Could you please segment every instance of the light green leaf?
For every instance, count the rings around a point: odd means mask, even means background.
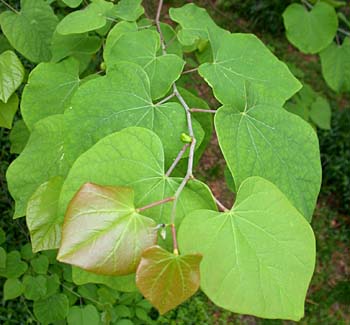
[[[78,87],[80,82],[79,75],[79,62],[74,59],[68,59],[59,63],[40,63],[30,74],[27,85],[25,86],[22,97],[21,108],[21,112],[24,120],[29,130],[32,130],[35,123],[40,120],[48,116],[56,114],[61,114],[70,104],[71,99]]]
[[[267,98],[269,99],[269,103],[281,106],[301,88],[301,84],[291,73],[285,64],[277,59],[270,51],[255,35],[249,34],[229,34],[221,32],[219,33],[211,33],[210,37],[214,58],[213,63],[204,63],[199,68],[199,72],[213,89],[215,97],[223,104],[235,105],[237,100],[241,100],[245,95],[245,85],[248,81]]]
[[[144,9],[141,4],[142,0],[120,0],[117,4],[113,10],[114,16],[123,20],[130,21],[135,21],[144,13]]]
[[[63,35],[84,33],[86,32],[95,30],[103,27],[107,22],[108,13],[113,9],[113,3],[102,0],[94,0],[87,7],[81,10],[74,11],[63,18],[57,26],[57,32]]]
[[[118,66],[119,61],[124,61],[139,64],[146,72],[150,80],[151,90],[151,97],[154,99],[160,98],[165,95],[170,90],[172,83],[180,77],[185,62],[179,57],[173,54],[159,55],[158,57],[157,53],[160,48],[160,38],[158,32],[151,30],[140,30],[142,31],[130,32],[125,32],[118,38],[112,42],[112,47],[108,48],[104,54],[104,59],[108,69]]]
[[[101,39],[97,36],[91,36],[86,33],[84,34],[78,34],[62,35],[56,32],[55,32],[53,36],[51,47],[52,55],[51,62],[57,62],[69,56],[83,55],[86,54],[92,55],[92,54],[97,52],[101,45]]]
[[[198,252],[204,256],[200,266],[201,280],[201,288],[210,299],[217,305],[236,313],[247,314],[265,318],[291,319],[298,322],[304,315],[304,302],[308,286],[311,279],[315,264],[315,240],[311,227],[303,217],[290,203],[278,188],[271,183],[259,177],[251,177],[240,186],[234,208],[228,212],[224,213],[202,210],[192,212],[184,220],[180,228],[178,237],[181,253],[188,254]]]
[[[35,301],[44,298],[47,292],[47,278],[41,275],[37,276],[25,275],[23,278],[24,291],[24,295],[26,299]]]
[[[321,63],[323,76],[326,82],[330,88],[337,92],[349,92],[350,90],[350,38],[346,37],[341,45],[339,46],[334,43],[333,42],[330,46],[320,53]]]
[[[328,4],[321,1],[318,1],[309,12],[303,5],[294,3],[288,6],[284,12],[283,15],[284,24],[286,29],[286,35],[289,41],[301,51],[307,53],[315,54],[326,48],[332,41],[336,34],[338,25],[338,20],[336,12],[334,8]]]
[[[6,177],[7,177],[9,191],[15,200],[15,211],[14,218],[18,218],[24,216],[26,211],[28,201],[39,186],[54,176],[65,176],[67,172],[67,166],[65,161],[63,143],[64,136],[63,125],[63,115],[55,115],[44,119],[36,123],[27,145],[20,156],[12,162],[7,171]]]
[[[288,198],[307,220],[311,220],[321,183],[321,169],[319,148],[317,136],[311,126],[297,116],[272,105],[254,91],[250,86],[246,88],[246,98],[232,106],[222,106],[215,115],[215,125],[220,146],[228,166],[234,178],[235,183],[238,188],[245,179],[251,176],[260,176],[274,183]]]
[[[69,303],[68,299],[66,295],[59,293],[61,294],[56,294],[42,300],[35,301],[33,305],[34,314],[37,318],[39,322],[43,324],[47,324],[55,322],[60,320],[64,320],[68,314],[69,308]]]
[[[228,187],[228,189],[234,193],[238,192],[235,184],[234,179],[227,165],[226,164],[224,171],[224,175],[227,187]]]
[[[100,316],[97,310],[94,305],[88,304],[89,305],[81,306],[75,306],[71,308],[70,307],[69,313],[67,319],[68,325],[97,325],[101,324],[100,317]]]
[[[0,127],[4,127],[9,129],[13,128],[12,127],[13,120],[18,108],[19,100],[16,94],[13,94],[7,102],[8,103],[2,103],[4,102],[0,101]]]
[[[94,273],[109,275],[126,275],[135,272],[143,250],[155,244],[157,240],[157,231],[156,224],[153,220],[138,213],[134,206],[134,192],[130,187],[102,186],[86,182],[79,190],[70,202],[65,215],[62,231],[62,238],[57,259],[62,262],[68,263]]]
[[[135,206],[139,208],[156,201],[173,196],[183,178],[166,177],[164,167],[164,154],[160,140],[152,131],[145,129],[132,127],[110,135],[101,140],[94,146],[79,157],[72,167],[63,186],[60,199],[60,215],[64,214],[69,202],[84,183],[91,182],[102,185],[129,186],[135,190]],[[185,214],[193,210],[203,208],[216,209],[212,196],[206,185],[198,181],[190,181],[180,195],[177,207],[176,222],[179,224]],[[145,210],[143,214],[155,220],[157,224],[162,223],[168,223],[171,213],[172,203],[167,203]],[[170,233],[167,240],[164,245],[170,244],[171,240]]]
[[[11,144],[10,151],[10,153],[13,153],[18,154],[22,152],[28,141],[30,134],[28,129],[25,124],[23,120],[19,120],[15,121],[14,125],[10,133],[9,139]]]
[[[0,269],[4,269],[6,266],[7,253],[6,252],[3,247],[0,247]]]
[[[28,202],[26,214],[26,219],[30,234],[34,253],[43,250],[54,249],[59,247],[61,235],[61,229],[57,223],[58,213],[57,209],[59,196],[64,179],[62,177],[58,176],[52,178],[48,181],[40,185],[31,197]]]
[[[3,12],[0,16],[0,24],[3,32],[13,47],[24,56],[32,62],[37,63],[44,61],[49,61],[51,56],[50,45],[52,36],[58,22],[58,20],[49,4],[41,0],[21,0],[21,10],[19,14],[9,11]]]
[[[164,23],[160,23],[160,26],[163,36],[166,47],[166,50],[167,54],[174,54],[180,57],[181,58],[183,57],[183,53],[182,46],[179,41],[177,37],[177,35],[174,29],[168,24]],[[158,51],[158,55],[162,55],[162,51],[160,48]],[[157,30],[156,27],[153,27],[154,30]]]
[[[49,260],[47,256],[43,255],[39,255],[39,256],[31,260],[31,262],[30,262],[34,272],[38,274],[43,274],[44,276],[47,272],[49,264]]]
[[[73,282],[78,285],[83,285],[88,283],[92,283],[103,284],[115,290],[126,292],[132,292],[137,291],[135,280],[135,276],[134,274],[123,276],[114,276],[102,275],[89,272],[83,270],[77,267],[72,267],[72,274]]]
[[[4,301],[14,299],[20,296],[23,292],[23,284],[17,279],[7,279],[4,284]]]
[[[4,51],[0,56],[0,101],[6,103],[23,81],[24,75],[24,68],[21,62],[13,51]],[[1,113],[1,107],[0,110]]]
[[[7,254],[5,267],[1,268],[0,269],[0,277],[13,278],[18,278],[27,271],[28,267],[26,263],[21,260],[21,256],[19,252],[17,251],[11,251],[11,252]]]
[[[198,290],[200,282],[199,265],[202,258],[201,254],[176,255],[169,252],[158,246],[154,246],[144,251],[141,261],[136,274],[136,283],[142,294],[159,310],[160,314],[163,314],[179,305],[193,295]]]
[[[64,3],[71,8],[75,8],[79,6],[82,2],[84,0],[63,0]]]
[[[331,108],[328,102],[325,98],[319,96],[311,106],[310,115],[311,120],[319,127],[322,129],[330,130],[331,126]]]

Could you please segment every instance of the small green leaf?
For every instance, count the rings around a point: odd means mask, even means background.
[[[79,62],[74,59],[68,59],[59,63],[42,63],[35,67],[30,74],[27,85],[25,87],[22,95],[21,112],[24,120],[29,130],[32,130],[35,123],[44,118],[51,115],[63,113],[65,109],[69,106],[72,97],[79,85],[80,81],[78,73],[79,71]]]
[[[331,127],[331,108],[328,102],[325,98],[319,96],[311,106],[310,115],[311,120],[319,127],[323,129],[329,130]]]
[[[47,272],[49,264],[49,262],[48,258],[44,255],[40,255],[34,259],[31,260],[31,265],[35,273],[40,274],[44,274],[44,276]]]
[[[71,325],[97,325],[101,324],[100,317],[100,316],[97,310],[94,305],[89,304],[85,306],[75,306],[71,308],[70,307],[69,313],[67,319],[68,324]]]
[[[343,42],[340,46],[333,43],[323,51],[320,54],[322,70],[323,77],[330,88],[337,92],[350,92],[350,59],[349,61],[350,53],[350,38],[346,37]]]
[[[12,127],[13,120],[18,108],[19,100],[16,94],[13,94],[7,102],[8,103],[2,103],[4,102],[0,101],[0,127],[4,127],[9,129],[13,128]]]
[[[22,82],[24,77],[24,68],[21,62],[13,51],[5,51],[0,56],[0,101],[7,103],[8,100],[19,86]]]
[[[6,240],[6,234],[4,230],[0,227],[0,245],[4,243]]]
[[[31,243],[27,243],[27,244],[21,246],[21,250],[20,251],[22,259],[29,261],[33,258],[34,258],[35,254],[33,252]]]
[[[0,269],[2,269],[6,267],[6,264],[7,254],[4,248],[2,247],[0,247]]]
[[[86,8],[81,10],[75,11],[69,14],[62,19],[57,26],[57,32],[63,35],[74,34],[78,34],[83,33],[101,28],[107,23],[107,17],[109,13],[113,7],[113,3],[102,0],[93,0]]]
[[[198,254],[186,255],[177,255],[170,253],[158,246],[153,246],[143,252],[141,261],[138,267],[136,275],[136,283],[141,292],[159,311],[161,315],[174,308],[193,295],[198,290],[200,282],[199,265],[203,256]]]
[[[318,1],[309,12],[303,5],[294,3],[288,6],[284,12],[283,15],[284,24],[286,29],[286,35],[289,41],[301,51],[307,53],[315,54],[326,48],[332,41],[336,34],[338,25],[338,20],[336,12],[334,8],[328,4],[321,1]]]
[[[64,3],[71,8],[75,8],[79,6],[82,2],[84,0],[63,0]]]
[[[9,11],[3,12],[0,16],[0,24],[3,32],[13,47],[24,56],[32,62],[37,63],[50,60],[51,55],[50,48],[50,44],[52,36],[58,22],[58,20],[49,4],[44,1],[34,0],[21,0],[21,10],[19,14]]]
[[[18,278],[27,271],[28,267],[26,263],[21,260],[21,256],[19,252],[17,251],[12,251],[6,255],[6,263],[4,268],[0,268],[0,276],[8,278]]]
[[[57,274],[53,274],[49,276],[48,275],[44,276],[46,277],[47,284],[46,293],[44,298],[46,298],[50,297],[58,292],[59,289],[61,284],[59,277]]]
[[[132,189],[124,187],[101,186],[87,182],[79,190],[71,201],[66,211],[62,232],[62,240],[58,255],[58,261],[73,264],[91,272],[108,275],[125,275],[135,272],[143,250],[156,243],[157,239],[156,223],[151,219],[137,213],[134,207],[134,194]]]
[[[69,308],[69,302],[67,297],[63,294],[56,294],[54,295],[42,300],[35,301],[33,306],[34,314],[37,318],[40,323],[47,324],[55,322],[60,320],[64,320],[68,314]]]
[[[194,211],[185,218],[179,230],[178,239],[180,251],[186,254],[198,252],[204,256],[200,266],[201,280],[201,288],[205,293],[216,305],[237,313],[254,315],[260,317],[267,318],[290,319],[298,322],[304,315],[304,303],[307,289],[311,279],[315,264],[315,240],[311,227],[301,214],[291,205],[289,201],[275,185],[259,177],[251,177],[242,183],[239,189],[234,207],[228,212],[222,213],[205,210]]]
[[[25,275],[23,278],[24,291],[24,295],[26,299],[35,301],[44,298],[47,292],[47,278],[41,275],[37,276]]]
[[[52,178],[47,182],[40,185],[28,202],[26,215],[26,219],[30,234],[34,253],[43,250],[58,248],[60,243],[61,235],[61,229],[59,225],[60,221],[57,208],[58,206],[58,201],[64,178],[58,176]]]
[[[4,284],[4,301],[14,299],[21,295],[23,292],[23,284],[17,279],[7,279]]]
[[[114,16],[123,20],[130,21],[135,21],[144,13],[144,9],[141,5],[142,0],[120,0],[117,4],[113,10]]]
[[[10,151],[10,153],[13,153],[18,154],[22,152],[28,141],[30,134],[30,133],[28,129],[23,120],[19,120],[15,121],[14,125],[10,133],[9,139],[11,144]]]
[[[191,143],[192,141],[192,137],[185,133],[182,133],[180,137],[182,142],[187,143]]]

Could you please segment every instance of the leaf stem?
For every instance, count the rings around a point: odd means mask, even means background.
[[[163,0],[160,0],[158,4],[158,5],[155,22],[156,24],[157,29],[160,36],[161,42],[162,52],[164,56],[166,53],[166,48],[164,39],[163,34],[161,30],[160,23],[160,16],[163,4]]]
[[[184,154],[187,149],[190,145],[189,143],[186,143],[180,151],[179,153],[170,167],[166,173],[165,176],[170,176],[173,171]]]
[[[173,93],[168,96],[164,98],[157,103],[155,105],[157,106],[162,104],[166,102],[175,96],[175,93]]]
[[[309,9],[313,9],[313,5],[306,0],[301,0],[302,3]]]
[[[4,0],[0,0],[2,3],[12,11],[17,14],[20,14],[20,12],[18,11],[13,7],[5,1]]]
[[[167,202],[174,201],[175,199],[175,197],[168,197],[161,200],[153,202],[140,208],[138,208],[137,207],[136,212],[140,212],[156,206],[167,203]]]
[[[342,33],[347,36],[350,36],[350,32],[347,31],[341,28],[336,29],[338,30],[338,32]]]
[[[226,212],[230,210],[224,206],[215,196],[214,199],[218,207],[224,212]]]
[[[171,230],[173,242],[173,252],[175,255],[179,255],[178,245],[177,240],[176,233],[176,229],[175,224],[172,223],[171,226]]]
[[[190,110],[191,112],[195,112],[210,113],[214,114],[218,111],[216,110],[203,109],[197,108],[191,108]]]
[[[182,74],[186,74],[190,73],[195,72],[199,69],[197,68],[192,68],[194,69],[189,69],[182,72]]]

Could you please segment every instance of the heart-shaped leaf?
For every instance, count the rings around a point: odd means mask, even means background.
[[[304,303],[307,290],[315,265],[315,240],[311,227],[303,217],[290,203],[280,190],[271,183],[259,177],[251,177],[244,182],[239,189],[234,207],[228,212],[222,213],[206,210],[194,211],[185,218],[179,230],[178,240],[181,252],[188,254],[199,252],[204,256],[200,267],[201,277],[201,288],[215,304],[237,313],[248,314],[266,318],[280,318],[298,321],[304,315]]]
[[[117,4],[113,10],[114,14],[114,16],[123,20],[130,21],[135,21],[144,13],[144,9],[141,4],[142,0],[120,0]]]
[[[163,314],[179,305],[194,294],[199,289],[200,279],[199,267],[202,257],[200,254],[176,255],[169,252],[158,246],[154,246],[149,248],[143,252],[141,261],[137,269],[136,278],[136,282],[137,286],[143,295]]]
[[[156,243],[157,239],[156,223],[151,219],[137,213],[133,205],[134,195],[133,189],[124,187],[102,186],[86,182],[79,190],[71,201],[67,209],[62,230],[62,239],[57,258],[61,262],[73,264],[91,272],[109,275],[125,275],[134,272],[140,260],[142,251]]]
[[[21,62],[13,51],[4,51],[0,56],[0,101],[7,103],[8,100],[19,86],[22,82],[24,77],[24,68]]]
[[[332,41],[337,31],[338,23],[337,15],[335,9],[330,5],[319,0],[314,6],[311,11],[308,11],[304,5],[293,3],[287,7],[283,14],[284,23],[286,30],[286,35],[289,41],[301,51],[307,53],[315,54],[326,48]]]

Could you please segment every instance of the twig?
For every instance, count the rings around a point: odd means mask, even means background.
[[[309,9],[313,9],[312,3],[311,5],[307,0],[301,0],[304,5]]]
[[[175,255],[179,255],[177,240],[176,235],[176,229],[175,224],[171,224],[171,230],[173,242],[173,252]]]
[[[190,112],[195,112],[210,113],[214,114],[218,111],[216,110],[202,109],[196,108],[192,108],[191,107]]]
[[[166,48],[164,39],[163,34],[161,30],[160,23],[160,16],[163,4],[163,0],[160,0],[158,6],[157,10],[156,19],[155,20],[158,32],[160,36],[161,42],[162,52],[164,56],[166,53]]]
[[[5,1],[4,0],[0,0],[0,1],[12,11],[17,14],[20,14],[20,12],[18,11],[13,7]]]
[[[157,106],[162,104],[166,102],[175,96],[175,93],[172,93],[172,94],[162,99],[162,100],[155,104]]]
[[[153,202],[140,208],[138,208],[137,207],[136,212],[140,212],[156,206],[167,203],[167,202],[174,201],[175,199],[175,197],[168,197],[161,200]]]
[[[347,31],[341,28],[336,29],[338,30],[338,32],[342,33],[347,36],[350,36],[350,32]]]
[[[189,143],[186,143],[180,151],[179,153],[170,167],[166,173],[165,176],[170,176],[173,171],[184,154],[187,149],[190,145]]]
[[[221,210],[225,212],[229,211],[229,209],[224,206],[215,196],[214,198],[217,205]]]
[[[189,69],[182,72],[182,74],[186,74],[194,72],[198,70],[198,68],[192,68],[194,69]]]

